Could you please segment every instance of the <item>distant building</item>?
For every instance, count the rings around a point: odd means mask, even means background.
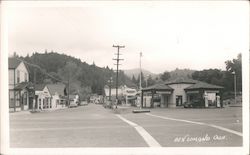
[[[33,105],[34,91],[33,83],[29,82],[29,73],[27,68],[23,61],[21,61],[15,58],[9,58],[8,61],[9,86],[9,110],[12,111],[18,111],[32,109]]]
[[[52,108],[52,97],[49,91],[47,86],[44,84],[37,84],[39,85],[35,85],[35,102],[36,100],[35,108],[39,110],[42,110]]]
[[[159,106],[162,107],[174,107],[183,106],[184,104],[185,103],[195,101],[199,101],[199,102],[203,107],[214,106],[220,107],[221,101],[220,95],[221,91],[220,90],[224,88],[219,86],[218,86],[195,80],[189,79],[183,79],[179,78],[172,81],[168,81],[164,83],[158,84],[142,89],[142,97],[143,101],[141,103],[143,108],[144,107],[155,107],[154,98],[155,94],[160,96],[160,101]]]
[[[130,88],[125,85],[124,86],[120,86],[118,89],[118,99],[122,101],[123,103],[132,105],[135,104],[136,97],[137,91],[136,89]],[[116,94],[116,88],[113,88],[109,89],[109,86],[106,85],[104,88],[104,90],[105,96],[108,101],[110,95],[111,97],[112,98],[110,99],[115,100]]]
[[[61,108],[66,106],[67,100],[67,90],[65,85],[63,84],[48,84],[46,85],[51,96],[52,97],[51,102],[51,108],[55,109],[56,108]]]
[[[41,110],[52,109],[58,109],[62,108],[66,106],[67,97],[66,86],[63,84],[38,84],[40,85],[35,85],[35,104],[35,109]]]

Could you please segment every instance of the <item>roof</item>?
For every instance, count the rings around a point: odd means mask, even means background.
[[[14,89],[19,90],[21,90],[25,88],[32,89],[34,89],[34,85],[30,82],[21,82],[23,83],[19,83],[17,86],[16,85]]]
[[[42,91],[46,85],[44,84],[37,84],[34,86],[36,91]]]
[[[65,94],[64,89],[65,91],[66,86],[63,84],[48,84],[46,85],[51,95],[53,95],[57,92],[59,95],[64,96]]]
[[[173,84],[178,84],[182,83],[191,84],[195,84],[199,82],[199,81],[187,78],[178,78],[173,80],[167,81],[165,83],[166,85]]]
[[[146,88],[142,89],[143,91],[154,90],[172,90],[174,89],[168,86],[169,85],[161,84],[156,84],[151,86],[150,86]]]
[[[189,90],[200,89],[223,89],[223,87],[215,85],[210,84],[203,82],[199,82],[189,87],[185,88],[185,90]]]
[[[14,69],[18,67],[21,62],[21,61],[13,57],[12,57],[8,59],[8,66],[9,64],[8,68],[10,69]]]

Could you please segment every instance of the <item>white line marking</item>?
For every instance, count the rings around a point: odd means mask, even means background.
[[[148,132],[142,127],[133,122],[130,121],[126,119],[120,115],[117,114],[117,118],[118,117],[122,120],[130,125],[136,129],[138,133],[139,133],[149,146],[150,147],[161,147],[161,146]]]
[[[215,128],[231,133],[235,134],[242,137],[244,135],[240,132],[229,129],[219,126],[211,124],[204,123],[200,122],[197,122],[186,120],[173,118],[161,116],[156,115],[147,113],[146,115],[147,115],[160,118],[170,120],[183,122],[195,124],[207,126]]]

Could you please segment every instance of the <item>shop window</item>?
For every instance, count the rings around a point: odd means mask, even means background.
[[[19,107],[20,105],[20,96],[19,92],[17,92],[15,93],[16,97],[16,106]]]
[[[14,91],[9,91],[9,99],[10,105],[8,106],[13,107],[14,107]]]

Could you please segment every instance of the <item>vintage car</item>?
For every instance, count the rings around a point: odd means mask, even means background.
[[[200,108],[204,107],[201,103],[201,101],[199,100],[192,100],[194,101],[184,103],[184,108]]]

